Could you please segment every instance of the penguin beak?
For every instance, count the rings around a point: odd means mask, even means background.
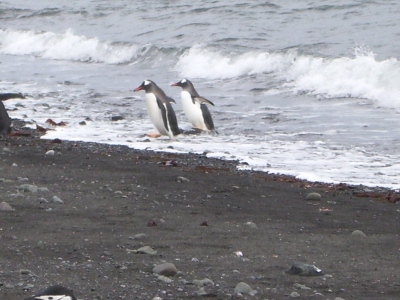
[[[180,86],[180,85],[179,81],[178,83],[175,83],[170,86]]]
[[[142,85],[141,85],[135,89],[134,88],[134,92],[137,92],[144,89],[143,83]]]

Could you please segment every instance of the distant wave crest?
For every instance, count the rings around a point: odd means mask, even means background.
[[[65,33],[43,32],[39,32],[31,30],[22,30],[0,29],[0,53],[12,55],[32,55],[48,59],[80,61],[87,62],[98,62],[112,64],[118,64],[131,62],[134,58],[138,51],[138,46],[129,44],[107,42],[101,41],[97,38],[88,38],[84,36],[75,35],[72,30],[68,29]]]
[[[284,52],[273,53],[254,51],[238,54],[223,54],[217,51],[213,51],[203,45],[196,45],[181,55],[175,69],[184,77],[215,79],[231,79],[248,75],[268,73],[275,77],[283,80],[282,90],[298,93],[306,93],[325,98],[343,97],[364,98],[377,101],[381,105],[388,107],[400,108],[400,64],[396,57],[381,61],[377,61],[374,54],[368,50],[357,48],[353,57],[323,58],[310,55],[301,55],[292,50]]]

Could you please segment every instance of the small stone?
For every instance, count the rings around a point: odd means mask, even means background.
[[[46,155],[50,156],[55,154],[55,151],[54,150],[50,150],[46,152],[45,155]]]
[[[52,201],[54,203],[60,204],[64,204],[64,201],[62,200],[57,196],[53,196]]]
[[[190,180],[182,176],[178,176],[180,177],[177,177],[177,182],[185,183],[183,182],[189,182]]]
[[[351,236],[362,237],[366,237],[366,235],[363,231],[359,230],[356,230],[352,232],[351,235]]]
[[[346,300],[344,299],[339,297],[335,297],[334,300]]]
[[[124,120],[124,117],[120,116],[112,116],[111,119],[111,121],[117,121]]]
[[[25,192],[37,193],[38,189],[38,187],[34,185],[27,184],[23,184],[18,187],[19,192],[20,191]]]
[[[214,284],[215,283],[211,280],[207,278],[204,278],[206,279],[198,280],[196,279],[192,281],[192,284],[200,287],[207,286],[213,286]]]
[[[290,297],[295,298],[301,297],[300,296],[300,294],[296,292],[292,292],[290,295]]]
[[[12,211],[14,210],[11,205],[6,202],[4,202],[4,201],[0,203],[0,210],[3,211]]]
[[[131,239],[138,240],[142,240],[147,238],[147,235],[143,233],[138,233],[140,234],[137,234],[130,238]]]
[[[247,294],[252,294],[253,290],[249,285],[243,282],[239,282],[234,289],[236,293]]]
[[[153,268],[152,272],[156,274],[157,274],[170,277],[176,275],[178,271],[174,264],[170,263],[162,263],[164,264],[157,265]]]
[[[322,271],[318,268],[316,266],[303,263],[294,263],[290,269],[286,271],[285,272],[292,275],[297,275],[306,277],[315,276],[319,276],[323,275]]]
[[[137,252],[135,253],[141,254],[156,255],[157,253],[157,251],[153,249],[149,246],[145,246],[140,248],[134,251]]]
[[[28,275],[32,273],[32,271],[28,269],[20,269],[20,274],[23,275]]]
[[[161,282],[170,283],[174,281],[170,278],[162,275],[159,275],[157,278],[158,281],[163,281]]]
[[[251,227],[249,228],[258,229],[257,225],[253,222],[247,222],[243,224],[246,224],[244,225]]]
[[[307,194],[306,199],[306,200],[313,201],[320,201],[322,198],[321,194],[314,192]]]
[[[22,288],[24,289],[22,290],[28,291],[34,288],[34,285],[32,284],[28,284]]]
[[[36,200],[40,203],[48,203],[47,199],[46,199],[42,197],[40,198],[39,198]]]
[[[302,290],[310,290],[311,288],[304,285],[303,284],[295,283],[294,286],[294,288]]]
[[[28,182],[29,180],[30,179],[26,178],[19,177],[17,178],[18,182],[23,183],[24,182]]]

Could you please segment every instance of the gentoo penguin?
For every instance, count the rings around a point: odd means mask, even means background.
[[[29,298],[24,299],[26,300],[77,300],[77,298],[73,295],[72,291],[62,286],[58,285],[54,285],[47,288],[41,291],[33,296]]]
[[[181,98],[183,109],[188,120],[193,126],[194,128],[203,130],[216,132],[214,128],[214,124],[209,110],[206,104],[210,104],[214,106],[212,102],[200,96],[195,89],[191,81],[187,79],[183,79],[176,83],[172,84],[172,86],[177,86],[182,87]]]
[[[168,135],[171,139],[180,134],[181,130],[179,129],[176,116],[174,111],[170,102],[175,102],[174,100],[166,95],[163,90],[156,85],[153,81],[149,80],[145,80],[141,85],[134,90],[134,93],[143,89],[146,93],[146,105],[148,113],[152,122],[161,135]],[[154,137],[160,136],[158,135],[148,135]]]

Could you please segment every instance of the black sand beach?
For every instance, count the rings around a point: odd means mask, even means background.
[[[400,207],[395,197],[389,198],[386,190],[305,182],[289,177],[256,172],[237,172],[235,163],[206,158],[199,155],[167,154],[133,150],[125,147],[76,142],[42,140],[33,131],[31,137],[14,136],[0,142],[0,202],[7,202],[14,210],[0,212],[0,300],[21,300],[51,284],[61,284],[73,290],[78,299],[228,299],[235,298],[256,299],[284,299],[298,297],[305,299],[399,299],[400,291],[400,248],[399,227]],[[314,265],[323,271],[321,275],[308,277],[285,273],[296,262]],[[165,277],[153,274],[152,267],[166,262],[174,264],[178,271],[175,276]],[[157,253],[141,254],[134,251],[144,246],[150,246]],[[239,282],[247,283],[251,289],[234,292]],[[310,192],[320,193],[322,200],[306,200]],[[365,235],[351,234],[356,230],[362,231]]]

